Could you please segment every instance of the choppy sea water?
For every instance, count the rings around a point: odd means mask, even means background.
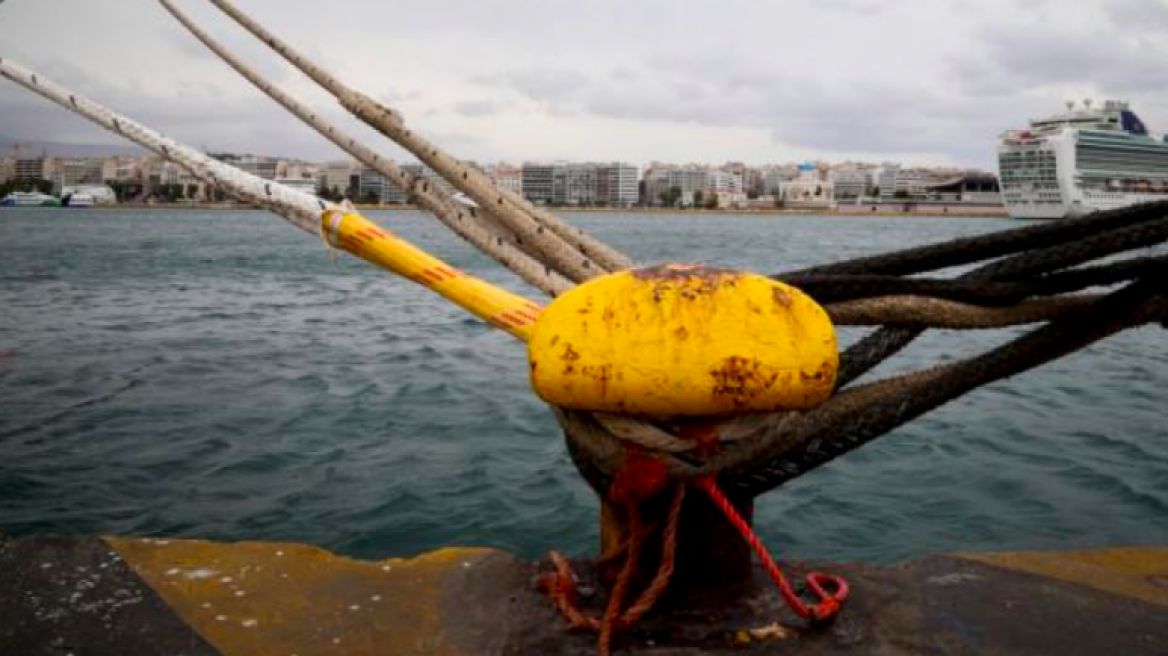
[[[0,531],[11,533],[123,534],[304,541],[358,557],[407,556],[447,544],[496,546],[532,558],[553,547],[583,557],[597,548],[597,501],[573,469],[549,410],[529,391],[523,347],[421,289],[346,256],[334,258],[320,243],[262,212],[3,210],[0,214]],[[756,517],[761,534],[780,556],[888,562],[933,552],[974,549],[1066,548],[1168,543],[1168,333],[1158,327],[1127,332],[1039,370],[982,388],[760,499]],[[1010,227],[1015,223],[993,219],[683,216],[601,214],[568,217],[644,263],[668,260],[705,262],[771,272]],[[419,213],[386,213],[376,219],[458,266],[517,290],[524,286]],[[961,357],[1002,342],[1018,331],[929,334],[882,373]]]

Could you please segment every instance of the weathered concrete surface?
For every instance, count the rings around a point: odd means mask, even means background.
[[[117,654],[215,656],[309,656],[317,654],[431,654],[476,656],[490,654],[595,654],[595,635],[566,632],[564,622],[531,583],[541,568],[494,550],[448,548],[408,560],[355,561],[302,545],[109,538],[36,538],[0,539],[0,656]],[[850,564],[817,567],[849,578],[853,592],[841,616],[829,626],[812,629],[786,611],[766,576],[756,571],[754,587],[732,605],[712,598],[675,598],[649,615],[635,631],[616,636],[616,654],[707,654],[1030,655],[1123,654],[1132,656],[1168,654],[1168,549],[1118,549],[1086,552],[960,555],[931,557],[891,567]],[[590,566],[576,564],[588,609],[597,614],[603,601]],[[800,581],[807,564],[789,564],[791,579]]]

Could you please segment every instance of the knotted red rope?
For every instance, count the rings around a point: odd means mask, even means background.
[[[608,656],[614,631],[633,627],[662,597],[674,573],[678,525],[686,489],[684,484],[674,484],[673,495],[662,537],[662,549],[657,571],[653,579],[630,606],[622,612],[621,608],[637,569],[643,544],[651,530],[644,525],[640,511],[640,502],[666,489],[670,483],[661,462],[638,451],[630,451],[618,475],[610,487],[608,498],[624,512],[629,526],[629,539],[618,551],[624,561],[602,616],[598,618],[587,615],[581,611],[573,573],[567,560],[554,550],[548,555],[556,570],[539,578],[537,586],[547,592],[558,609],[573,628],[584,629],[598,632],[598,654]]]
[[[814,572],[806,576],[807,585],[819,602],[807,604],[792,589],[781,570],[759,538],[718,486],[714,476],[705,476],[675,485],[673,496],[662,538],[662,551],[658,570],[652,581],[627,609],[621,610],[637,569],[644,541],[651,531],[643,523],[639,507],[644,500],[661,492],[670,484],[662,462],[638,450],[630,450],[608,491],[608,499],[625,514],[629,529],[627,542],[614,553],[625,560],[600,618],[590,616],[581,611],[573,573],[567,560],[554,550],[549,555],[556,571],[540,577],[537,586],[546,591],[572,628],[591,630],[598,633],[598,655],[610,655],[612,637],[616,630],[631,628],[657,603],[667,587],[674,571],[678,524],[686,490],[690,485],[706,493],[756,553],[787,604],[801,618],[816,622],[825,621],[837,614],[849,592],[849,584],[840,577]]]
[[[850,589],[848,583],[841,577],[815,572],[809,573],[806,578],[807,585],[820,602],[808,605],[792,589],[781,570],[750,525],[741,516],[717,485],[714,476],[705,476],[693,480],[689,483],[705,492],[740,533],[760,558],[771,579],[775,582],[788,606],[801,618],[817,621],[824,621],[834,616],[839,610],[849,593]],[[825,584],[833,588],[834,592],[829,592],[824,588]]]

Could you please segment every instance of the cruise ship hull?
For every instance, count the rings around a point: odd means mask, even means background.
[[[1011,217],[1027,219],[1056,219],[1081,217],[1094,212],[1123,208],[1141,203],[1168,200],[1168,139],[1152,136],[1125,103],[1109,101],[1098,109],[1088,104],[1082,109],[1046,119],[1031,121],[1031,129],[1006,132],[999,146],[999,173],[1003,201]]]
[[[1155,194],[1151,193],[1084,192],[1084,198],[1061,204],[1043,204],[1032,202],[1025,198],[1005,204],[1011,218],[1024,219],[1055,219],[1078,218],[1094,212],[1123,208],[1142,203],[1168,200],[1168,193]]]

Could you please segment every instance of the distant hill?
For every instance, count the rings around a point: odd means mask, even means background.
[[[43,150],[48,156],[61,157],[93,157],[127,155],[139,156],[147,154],[145,150],[130,145],[118,144],[83,144],[51,142],[13,138],[5,135],[0,135],[0,157],[12,157],[14,145],[20,144],[21,157],[32,157],[39,156]]]

